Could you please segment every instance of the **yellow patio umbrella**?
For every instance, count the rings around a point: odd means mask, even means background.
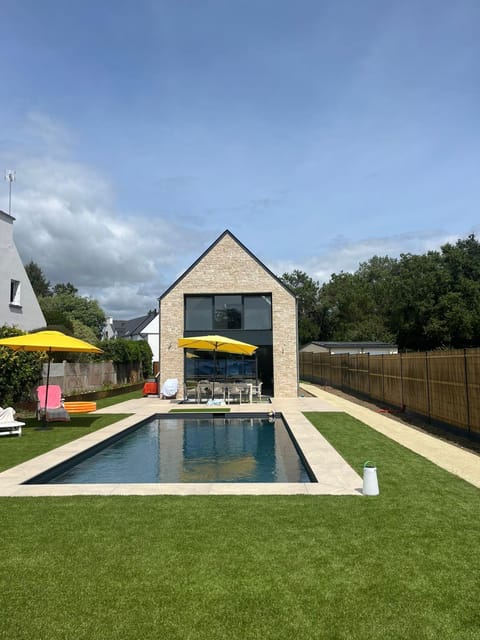
[[[82,340],[68,336],[58,331],[50,331],[46,330],[12,337],[8,338],[0,339],[0,346],[4,346],[17,351],[37,351],[46,352],[48,356],[47,379],[46,383],[45,408],[47,405],[50,368],[50,364],[53,352],[73,352],[104,353],[101,349]],[[44,423],[46,427],[46,412],[45,410]]]
[[[189,348],[199,350],[209,350],[214,351],[214,368],[213,391],[213,396],[215,390],[216,368],[216,352],[221,352],[245,355],[253,355],[258,347],[244,342],[218,335],[203,335],[205,336],[187,337],[178,339],[178,347],[183,348]]]

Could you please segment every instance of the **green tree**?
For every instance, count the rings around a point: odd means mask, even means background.
[[[321,332],[322,318],[321,310],[319,304],[319,284],[304,272],[299,270],[295,270],[291,273],[285,273],[281,276],[281,280],[295,293],[298,303],[298,322],[299,340],[300,344],[305,344],[314,340],[318,339]]]
[[[79,321],[80,320],[72,319],[73,333],[74,337],[87,342],[94,345],[98,344],[98,339],[93,330],[88,326]]]
[[[59,283],[54,286],[53,291],[54,294],[57,295],[67,294],[76,296],[78,294],[78,290],[72,283],[68,282],[66,283]]]
[[[389,283],[394,262],[389,257],[381,258],[375,256],[368,262],[362,263],[356,273],[347,273],[333,274],[329,282],[323,285],[320,294],[320,302],[328,319],[329,339],[343,341],[392,341],[394,335],[389,326],[389,305],[390,298]]]
[[[91,328],[97,338],[100,338],[105,320],[105,315],[103,311],[96,300],[85,297],[79,296],[73,293],[58,293],[52,296],[39,299],[40,305],[45,316],[49,318],[51,313],[62,313],[72,320],[76,320],[86,326]]]
[[[402,254],[400,258],[398,276],[395,283],[395,301],[392,309],[391,324],[395,328],[399,347],[403,349],[426,350],[450,345],[450,339],[448,327],[445,316],[441,309],[440,299],[449,291],[449,276],[443,265],[440,253],[435,251],[430,251],[423,255]]]
[[[47,326],[49,330],[55,330],[60,331],[68,335],[74,335],[74,329],[72,319],[65,313],[55,308],[51,309],[45,309],[44,314]]]
[[[31,261],[24,267],[31,284],[33,288],[34,292],[37,297],[45,297],[51,295],[50,282],[46,278],[42,270],[35,262]]]
[[[465,239],[458,240],[455,245],[448,243],[441,247],[441,253],[444,269],[448,273],[449,281],[448,292],[443,295],[439,302],[439,311],[445,319],[448,328],[450,345],[458,348],[476,346],[480,345],[480,244],[473,233]]]

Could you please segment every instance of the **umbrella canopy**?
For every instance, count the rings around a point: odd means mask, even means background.
[[[53,352],[78,352],[103,353],[101,349],[82,340],[68,336],[58,331],[39,331],[39,332],[21,335],[8,338],[0,339],[0,346],[4,346],[17,351],[42,351],[47,353],[48,357],[48,362],[45,401],[44,421],[43,426],[46,426],[47,413],[46,408],[47,404],[51,357]]]
[[[0,346],[5,346],[17,351],[44,351],[48,353],[53,352],[79,352],[102,353],[102,350],[82,340],[68,336],[58,331],[39,331],[39,332],[21,335],[8,338],[0,339]]]
[[[200,350],[210,350],[236,354],[251,355],[255,352],[258,347],[256,346],[233,339],[218,335],[206,335],[196,337],[180,338],[178,341],[178,346],[182,348],[190,348]]]
[[[204,336],[182,338],[178,339],[178,347],[183,348],[188,348],[200,350],[209,350],[214,351],[214,367],[213,384],[212,399],[215,393],[216,369],[216,353],[219,352],[238,354],[252,356],[258,347],[244,342],[218,335],[206,335]]]

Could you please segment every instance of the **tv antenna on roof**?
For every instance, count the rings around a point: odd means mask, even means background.
[[[9,182],[9,200],[8,213],[11,217],[11,198],[12,184],[15,180],[16,176],[16,172],[12,170],[6,170],[5,173],[5,180]]]

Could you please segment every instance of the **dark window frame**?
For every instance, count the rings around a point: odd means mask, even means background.
[[[255,331],[256,329],[245,329],[245,298],[267,298],[270,300],[269,319],[269,327],[257,329],[262,331],[271,331],[273,328],[272,298],[272,292],[260,292],[258,293],[226,293],[192,294],[184,294],[184,331],[245,331]],[[239,329],[217,328],[215,325],[215,299],[223,296],[227,297],[238,296],[241,298],[241,325]],[[195,298],[210,298],[211,304],[211,324],[209,328],[187,328],[187,300]]]

